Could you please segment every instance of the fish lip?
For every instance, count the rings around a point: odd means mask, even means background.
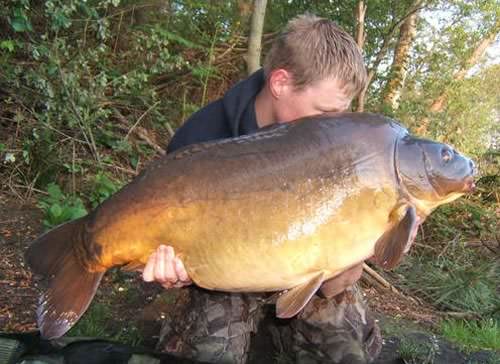
[[[470,175],[472,176],[467,177],[464,182],[464,187],[463,192],[466,193],[471,193],[475,191],[476,190],[476,186],[474,178],[474,175]]]

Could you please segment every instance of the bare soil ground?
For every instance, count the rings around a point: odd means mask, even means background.
[[[30,243],[44,231],[42,221],[42,214],[33,201],[22,201],[6,194],[0,194],[0,332],[19,333],[37,330],[35,314],[40,285],[25,264],[23,255]],[[142,309],[150,303],[162,290],[160,285],[143,283],[139,273],[130,273],[122,274],[114,272],[105,276],[93,304],[113,305],[109,312],[112,316],[109,323],[119,329],[137,321],[140,312],[141,318],[144,314]],[[126,291],[128,286],[132,286],[134,290],[133,295]],[[145,313],[151,316],[151,309]],[[150,320],[150,316],[144,318]]]
[[[32,331],[36,329],[35,318],[35,312],[38,292],[32,275],[24,263],[23,254],[29,243],[33,239],[42,231],[40,211],[32,205],[24,205],[10,196],[0,195],[0,325],[0,331],[9,332],[21,332]]]

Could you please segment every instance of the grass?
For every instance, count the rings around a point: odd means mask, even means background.
[[[498,194],[494,195],[483,193],[470,199],[462,199],[456,203],[444,206],[433,213],[424,226],[424,238],[420,233],[417,246],[412,249],[411,253],[397,270],[398,284],[414,295],[424,299],[441,311],[454,311],[480,317],[480,320],[470,320],[456,319],[443,321],[435,331],[457,345],[465,353],[486,349],[500,351],[500,328],[498,284],[500,280],[500,261],[495,258],[498,247]],[[425,358],[425,351],[413,342],[402,341],[399,351],[402,359],[406,364],[421,363],[431,363]],[[498,185],[489,187],[498,192]],[[483,186],[485,192],[488,186]],[[498,362],[493,357],[492,362]]]
[[[478,196],[473,200],[463,199],[456,203],[444,206],[433,213],[423,227],[425,234],[420,234],[417,246],[412,249],[411,253],[397,270],[405,278],[399,283],[416,295],[424,298],[441,310],[447,310],[474,313],[483,317],[492,314],[500,305],[500,300],[497,289],[500,278],[500,261],[493,259],[498,224],[496,201],[483,201]],[[489,244],[489,248],[482,246],[482,242]]]
[[[399,344],[398,353],[400,355],[400,359],[406,364],[430,364],[434,363],[436,353],[436,349],[434,347],[431,343],[422,343],[416,342],[408,338],[403,338]]]
[[[110,318],[111,316],[108,309],[104,304],[98,303],[93,303],[82,317],[72,329],[68,332],[67,336],[86,337],[97,337],[95,338],[110,337],[106,329],[106,323]]]
[[[100,338],[119,342],[133,346],[141,345],[144,340],[139,330],[135,325],[133,320],[126,320],[122,317],[117,317],[121,312],[119,308],[123,306],[124,303],[134,305],[140,300],[139,294],[129,281],[126,273],[121,272],[117,269],[113,269],[107,274],[111,281],[111,285],[106,289],[106,293],[96,297],[80,320],[76,324],[68,333],[67,336]]]
[[[112,315],[109,306],[105,303],[93,302],[87,311],[72,329],[67,334],[68,336],[79,337],[89,337],[112,340],[133,346],[141,345],[143,339],[138,329],[131,322],[127,327],[118,328],[111,326],[116,321]]]
[[[464,352],[469,352],[480,349],[500,350],[500,326],[499,321],[492,318],[476,321],[454,320],[444,321],[441,326],[442,334],[449,340],[459,345]]]
[[[500,279],[500,266],[493,260],[489,260],[476,256],[469,256],[471,250],[460,243],[449,248],[451,254],[444,256],[424,255],[407,257],[399,271],[406,278],[400,283],[410,291],[426,298],[441,310],[446,310],[475,313],[479,315],[487,315],[495,310],[499,306],[500,302],[497,291],[497,283]],[[464,256],[459,256],[461,250]]]

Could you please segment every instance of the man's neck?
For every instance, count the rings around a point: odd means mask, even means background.
[[[273,111],[272,97],[269,93],[269,91],[265,85],[261,91],[257,94],[255,102],[255,112],[257,124],[259,128],[260,128],[274,124],[276,122]]]

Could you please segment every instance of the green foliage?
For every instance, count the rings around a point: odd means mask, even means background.
[[[92,189],[89,198],[93,208],[97,207],[100,204],[105,200],[112,196],[114,193],[118,191],[119,187],[116,183],[111,180],[107,175],[101,172],[97,174],[94,178],[93,188]]]
[[[4,40],[0,41],[0,50],[6,50],[11,53],[14,52],[15,48],[15,42],[11,39],[6,39],[8,40]]]
[[[468,352],[483,349],[500,350],[500,321],[492,318],[477,321],[451,320],[444,321],[441,325],[441,329],[444,336],[448,339],[460,345],[463,350]]]
[[[108,304],[93,302],[87,311],[77,323],[67,334],[67,336],[96,338],[103,339],[107,339],[134,346],[140,345],[142,343],[143,339],[137,327],[128,323],[127,327],[120,329],[113,328],[112,324],[115,320],[112,314],[112,308]]]
[[[27,13],[29,10],[29,0],[22,0],[15,3],[11,10],[10,16],[8,18],[9,22],[11,26],[15,32],[21,32],[32,31],[33,29]]]
[[[111,317],[110,312],[110,308],[103,304],[97,303],[92,303],[90,307],[74,327],[73,326],[67,335],[69,336],[84,337],[89,337],[102,338],[107,336],[106,329],[106,323]]]
[[[137,120],[153,129],[162,128],[170,121],[164,115],[181,115],[181,110],[173,113],[164,110],[172,104],[169,98],[160,98],[152,81],[160,75],[183,70],[188,64],[181,53],[187,48],[200,49],[204,48],[157,22],[128,26],[129,22],[138,22],[135,18],[140,11],[126,4],[121,6],[119,1],[52,0],[41,3],[18,2],[0,9],[0,16],[4,13],[19,24],[23,18],[26,23],[47,25],[27,38],[11,36],[0,40],[0,65],[5,71],[0,78],[0,85],[16,96],[15,103],[22,106],[14,111],[12,122],[17,124],[17,140],[4,143],[13,151],[11,160],[24,161],[29,167],[20,177],[26,185],[34,180],[37,187],[44,188],[64,171],[74,174],[83,174],[83,169],[73,170],[75,166],[85,164],[75,159],[91,157],[99,169],[125,157],[135,169],[141,157],[148,158],[151,150],[138,143],[134,135],[123,135],[124,130],[133,130],[132,126]],[[16,171],[17,164],[12,162],[11,167]],[[29,61],[18,62],[18,57]],[[26,26],[25,32],[32,31]]]
[[[39,199],[38,205],[45,214],[43,223],[46,228],[50,228],[58,225],[64,222],[72,220],[86,215],[87,211],[85,208],[81,199],[74,196],[68,196],[64,194],[59,186],[53,183],[48,185],[47,192],[49,196],[44,196]]]
[[[493,239],[497,226],[494,208],[488,209],[463,200],[461,204],[444,206],[432,215],[425,225],[425,234],[424,248],[420,248],[405,260],[399,270],[406,278],[403,284],[414,291],[424,295],[437,305],[449,310],[473,312],[480,314],[491,313],[500,302],[497,293],[497,283],[500,278],[500,263],[490,257],[491,252],[482,252],[468,246],[467,242],[473,239],[479,242]],[[466,231],[467,235],[461,232]]]
[[[496,80],[500,77],[500,65],[495,65],[481,70],[463,81],[451,83],[448,90],[447,105],[446,110],[438,115],[434,115],[432,121],[426,131],[425,136],[452,145],[463,153],[479,158],[495,143],[495,136],[500,135],[500,127],[496,119],[499,103]],[[430,96],[417,88],[410,92],[406,93],[396,116],[405,122],[408,127],[414,130],[418,129],[421,119],[425,114],[425,105]],[[434,79],[434,85],[439,85]]]
[[[500,304],[500,300],[497,293],[498,283],[500,276],[500,268],[498,263],[490,259],[481,259],[470,249],[459,243],[450,242],[447,246],[446,254],[441,254],[437,256],[423,255],[415,255],[409,256],[398,270],[406,278],[400,283],[418,295],[426,297],[437,306],[445,310],[476,313],[482,315],[492,314]]]

